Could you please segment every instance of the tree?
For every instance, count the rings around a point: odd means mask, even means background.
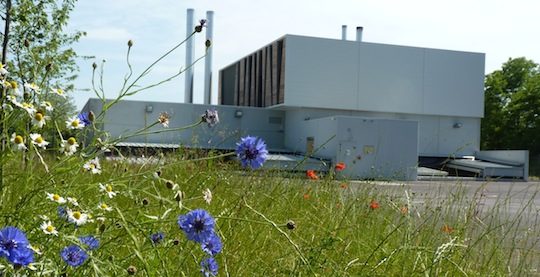
[[[487,75],[485,82],[485,114],[482,124],[482,149],[528,149],[534,155],[540,155],[540,66],[533,61],[522,58],[510,59],[502,66],[501,70],[497,70]]]
[[[76,54],[69,46],[78,40],[85,33],[79,32],[69,34],[64,31],[69,19],[69,14],[74,7],[76,0],[65,0],[61,1],[53,0],[11,0],[12,6],[10,10],[9,35],[7,55],[8,66],[11,70],[9,75],[14,75],[20,78],[21,83],[28,83],[33,82],[37,83],[48,82],[55,85],[61,85],[67,90],[72,89],[70,82],[76,78],[77,66],[75,62]],[[8,1],[0,8],[5,11]],[[7,10],[2,18],[6,20]],[[5,40],[4,35],[1,40]]]
[[[77,76],[78,68],[75,61],[77,55],[70,45],[78,41],[84,32],[67,33],[65,29],[68,23],[70,13],[73,9],[77,0],[5,0],[0,3],[0,14],[4,24],[4,30],[0,37],[2,48],[2,60],[9,70],[9,80],[19,84],[19,88],[25,92],[25,98],[28,97],[27,90],[22,84],[36,83],[43,91],[40,101],[49,101],[55,109],[47,115],[61,122],[74,113],[76,108],[68,93],[74,89],[73,81]],[[50,89],[60,89],[66,93],[66,98],[50,93]],[[57,133],[53,127],[45,131],[52,134]],[[5,100],[6,95],[2,94],[2,104]],[[9,125],[3,127],[9,129]]]

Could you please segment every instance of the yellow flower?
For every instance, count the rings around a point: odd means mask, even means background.
[[[84,225],[88,220],[89,219],[89,215],[80,211],[73,211],[69,209],[67,211],[68,217],[68,221],[75,223],[78,226]]]
[[[41,225],[40,227],[43,231],[46,234],[50,235],[54,235],[58,236],[58,232],[54,226],[52,225],[51,221],[44,221]]]
[[[45,149],[49,142],[45,141],[40,134],[35,133],[31,133],[30,136],[32,140],[32,143],[44,149]]]
[[[47,193],[47,198],[49,198],[51,200],[60,204],[66,203],[66,202],[65,198],[64,198],[57,194]]]
[[[24,140],[22,136],[18,135],[15,133],[13,133],[11,137],[11,141],[14,145],[17,150],[22,151],[27,149],[26,144],[25,146]]]
[[[114,192],[111,184],[108,184],[104,185],[100,183],[99,185],[100,191],[105,192],[109,197],[110,198],[114,198],[112,197],[116,196],[117,192]]]

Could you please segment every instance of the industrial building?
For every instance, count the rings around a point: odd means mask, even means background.
[[[263,138],[274,155],[274,165],[286,160],[293,161],[295,156],[307,156],[325,161],[325,165],[341,162],[348,164],[342,176],[349,178],[375,178],[415,180],[425,161],[433,160],[448,171],[468,172],[480,177],[504,177],[528,179],[528,151],[480,151],[480,124],[484,111],[484,54],[467,52],[383,44],[362,41],[362,27],[357,28],[356,40],[347,40],[345,25],[341,40],[293,35],[286,35],[240,59],[219,71],[218,106],[210,105],[210,87],[205,84],[205,104],[191,104],[193,72],[186,74],[185,103],[171,103],[136,101],[122,101],[109,110],[101,127],[115,137],[121,136],[155,121],[161,111],[171,114],[171,128],[187,125],[198,120],[206,109],[213,108],[219,111],[221,123],[213,128],[197,128],[183,132],[157,134],[130,138],[124,145],[182,145],[205,148],[234,149],[235,143],[240,136],[249,134]],[[103,104],[99,99],[90,99],[83,110],[99,112]],[[307,165],[324,171],[316,162],[310,161]],[[427,174],[446,175],[445,171],[429,171]],[[207,66],[207,79],[211,79],[211,66]],[[188,44],[188,62],[190,49]]]

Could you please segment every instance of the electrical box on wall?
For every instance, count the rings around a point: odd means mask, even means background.
[[[335,163],[342,162],[347,165],[346,169],[339,174],[343,177],[353,179],[384,179],[415,180],[417,176],[418,136],[418,125],[417,121],[380,119],[345,116],[335,116],[304,121],[310,131],[308,142],[313,140],[313,147],[319,150],[312,155],[332,159]]]

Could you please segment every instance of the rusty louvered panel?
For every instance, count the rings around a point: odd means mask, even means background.
[[[272,53],[272,76],[271,85],[272,89],[271,96],[272,102],[271,100],[272,105],[276,105],[278,101],[279,78],[278,73],[279,72],[278,63],[279,53],[278,48],[278,44],[276,41],[274,44],[273,42]]]
[[[255,74],[256,68],[255,64],[256,60],[256,56],[254,54],[250,56],[250,74],[249,78],[250,82],[250,88],[249,92],[250,95],[249,100],[250,98],[249,106],[255,106],[255,100],[256,96],[255,87],[256,89],[255,82]]]
[[[265,81],[265,106],[267,107],[272,105],[272,70],[272,47],[271,45],[267,47],[266,48],[266,59],[265,64],[266,68]]]
[[[235,77],[234,83],[235,81],[234,94],[234,105],[240,106],[239,97],[239,89],[240,85],[239,81],[240,77],[240,64],[239,62],[235,64],[236,68],[236,72]]]
[[[259,107],[258,103],[259,99],[259,54],[258,55],[259,52],[258,51],[253,54],[254,58],[254,78],[253,82],[254,86],[254,106]]]
[[[279,89],[278,100],[278,104],[283,104],[285,95],[284,96],[285,80],[285,53],[286,49],[285,44],[285,39],[284,39],[280,41],[279,40],[280,57],[279,62],[280,60],[279,81]]]
[[[263,85],[263,81],[264,79],[262,73],[262,49],[257,52],[257,83],[256,81],[257,87],[257,107],[264,107],[262,99],[263,99],[263,95],[262,91]]]
[[[223,91],[222,86],[223,75],[223,71],[219,71],[218,88],[218,104],[223,104],[222,99],[223,101],[223,97],[222,95]]]
[[[261,49],[261,54],[262,52],[261,59],[261,101],[262,105],[260,106],[264,107],[266,106],[265,101],[266,81],[266,70],[267,72],[266,65],[266,53],[267,55],[266,47]]]
[[[244,95],[244,106],[249,106],[250,102],[250,77],[251,67],[250,56],[249,56],[244,59],[245,61],[246,66],[244,80],[245,80]]]
[[[241,106],[245,105],[244,98],[244,90],[245,84],[244,86],[245,80],[245,59],[243,59],[240,61],[239,80],[239,87],[238,91],[239,97],[238,105]]]

